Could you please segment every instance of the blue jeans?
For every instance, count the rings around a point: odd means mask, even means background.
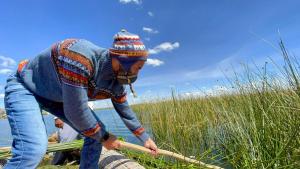
[[[46,130],[42,115],[40,110],[44,109],[56,116],[60,118],[71,126],[73,125],[68,121],[63,112],[63,104],[47,100],[37,96],[27,89],[19,78],[17,74],[10,76],[7,80],[7,84],[5,88],[5,96],[4,100],[7,117],[9,121],[13,138],[12,149],[12,157],[3,169],[33,169],[37,167],[46,152],[48,142]],[[81,154],[80,169],[98,169],[98,163],[102,147],[101,143],[93,139],[86,137],[84,141],[84,145]]]

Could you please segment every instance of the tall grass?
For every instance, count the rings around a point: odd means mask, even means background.
[[[224,167],[243,168],[300,168],[300,101],[299,64],[295,58],[290,57],[282,42],[280,44],[284,63],[283,67],[277,65],[279,74],[275,75],[268,72],[266,64],[263,70],[258,69],[254,71],[246,68],[244,74],[238,74],[237,72],[235,77],[230,79],[230,84],[231,92],[223,93],[213,96],[183,98],[173,92],[172,99],[154,103],[147,103],[134,106],[134,108],[141,120],[150,127],[156,142],[163,148],[180,152],[188,156],[196,156],[196,158],[219,164],[222,163]]]

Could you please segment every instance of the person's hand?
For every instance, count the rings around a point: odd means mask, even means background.
[[[150,137],[149,139],[145,141],[144,146],[145,147],[151,150],[151,154],[154,156],[157,156],[158,154],[158,149],[156,145],[152,139]]]
[[[107,149],[110,150],[115,149],[119,149],[121,146],[119,139],[118,141],[115,135],[114,137],[114,135],[110,134],[108,139],[106,141],[102,142],[103,146]]]

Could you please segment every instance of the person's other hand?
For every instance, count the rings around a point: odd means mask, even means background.
[[[115,149],[119,149],[121,146],[121,144],[119,140],[117,140],[116,136],[115,136],[111,134],[110,134],[108,139],[102,143],[105,148],[109,150]]]
[[[157,156],[158,154],[158,149],[156,145],[152,139],[150,137],[149,139],[145,141],[144,146],[145,147],[151,150],[151,154],[154,156]]]

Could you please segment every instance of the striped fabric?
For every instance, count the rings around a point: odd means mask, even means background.
[[[127,101],[126,93],[124,93],[124,94],[120,96],[112,97],[112,99],[114,102],[121,103],[125,103],[123,102]]]
[[[94,93],[94,89],[90,88],[89,87],[88,93],[88,97],[93,100],[98,100],[111,98],[112,97],[112,93],[108,91],[104,90],[100,90],[96,93]]]
[[[117,103],[124,103],[127,99],[126,95],[127,95],[125,91],[122,95],[120,95],[118,96],[113,94],[111,91],[103,89],[98,90],[97,93],[94,93],[94,90],[90,88],[89,87],[88,93],[88,97],[92,100],[98,100],[111,98],[112,100],[113,101]]]
[[[99,124],[97,123],[95,126],[95,127],[88,129],[82,132],[83,135],[88,137],[92,136],[98,132],[101,128]]]
[[[139,136],[146,130],[142,127],[139,128],[134,131],[133,132],[134,135],[137,136]]]
[[[145,46],[141,40],[138,35],[133,34],[123,29],[114,36],[114,41],[112,46],[109,50],[111,56],[117,58],[121,60],[119,60],[122,64],[123,59],[127,60],[128,59],[136,61],[139,60],[146,60],[148,55],[148,51],[147,51]]]
[[[29,60],[25,59],[27,60],[22,60],[18,65],[17,71],[19,74],[27,63],[28,65]]]
[[[91,61],[87,58],[79,53],[74,52],[69,48],[80,40],[74,39],[66,39],[60,43],[53,45],[51,55],[53,61],[56,67],[56,70],[58,74],[60,80],[64,82],[65,83],[75,86],[86,87],[88,87],[88,82],[89,78],[93,75],[93,66]]]

